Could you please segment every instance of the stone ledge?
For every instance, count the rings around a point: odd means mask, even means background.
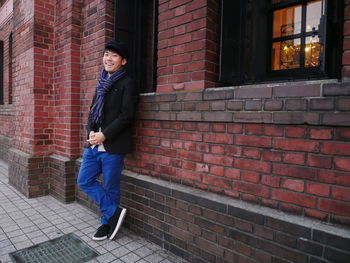
[[[350,256],[350,230],[300,217],[283,213],[270,208],[262,207],[184,186],[175,184],[128,171],[124,171],[122,191],[122,205],[129,209],[126,225],[139,234],[191,262],[287,262],[349,262]]]
[[[323,81],[311,81],[287,83],[279,83],[207,89],[199,92],[182,92],[167,94],[141,94],[141,102],[137,118],[141,120],[159,120],[205,122],[261,123],[276,124],[299,124],[318,125],[341,126],[350,126],[350,114],[348,109],[350,108],[350,100],[347,96],[349,95],[350,84],[346,83],[336,83],[335,80],[327,80]]]
[[[139,234],[191,262],[287,262],[349,262],[350,256],[350,230],[336,226],[326,224],[309,219],[283,213],[270,208],[258,206],[215,194],[164,181],[151,177],[138,174],[125,170],[122,184],[122,205],[129,209],[126,225]]]
[[[123,180],[129,181],[146,188],[159,191],[164,194],[170,195],[179,199],[201,205],[209,209],[219,212],[235,214],[243,219],[252,218],[244,215],[244,213],[250,214],[257,214],[261,216],[271,218],[311,229],[325,232],[329,234],[333,234],[345,238],[349,238],[350,242],[350,229],[347,229],[336,226],[330,225],[306,218],[289,214],[270,208],[256,205],[211,193],[185,186],[173,183],[148,176],[138,174],[124,169],[123,173],[124,177]],[[261,225],[263,220],[258,220]],[[239,213],[243,211],[245,212],[243,213]]]

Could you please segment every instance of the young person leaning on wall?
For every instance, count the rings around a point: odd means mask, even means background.
[[[83,154],[83,158],[77,181],[79,186],[99,207],[102,214],[101,221],[101,225],[92,238],[95,240],[113,239],[117,233],[121,226],[126,214],[126,209],[120,206],[120,188],[121,174],[124,164],[124,159],[126,154],[131,152],[132,136],[131,126],[134,119],[138,97],[138,89],[135,83],[127,74],[125,66],[128,60],[128,49],[124,44],[116,40],[112,40],[105,44],[105,48],[103,56],[103,68],[99,77],[96,90],[90,108],[87,128],[88,138],[88,144]],[[103,184],[101,184],[96,180],[102,172]]]

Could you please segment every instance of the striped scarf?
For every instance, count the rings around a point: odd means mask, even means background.
[[[96,94],[92,103],[92,106],[90,107],[89,118],[89,124],[92,125],[94,124],[101,125],[104,119],[103,112],[105,96],[112,88],[115,83],[120,79],[126,75],[126,69],[122,68],[120,69],[109,76],[107,71],[103,69],[101,72],[98,82],[96,90]]]

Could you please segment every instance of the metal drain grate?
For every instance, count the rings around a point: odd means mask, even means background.
[[[60,237],[49,241],[41,243],[37,245],[16,251],[9,254],[12,259],[15,263],[79,263],[87,262],[100,254],[98,253],[82,240],[72,233]]]

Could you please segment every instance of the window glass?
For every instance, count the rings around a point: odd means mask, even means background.
[[[314,67],[319,66],[320,62],[319,58],[322,50],[322,46],[319,42],[319,40],[318,36],[313,36],[315,37],[308,37],[306,38],[305,53],[305,67]]]
[[[272,62],[273,60],[273,70],[282,70],[295,68],[299,68],[300,66],[300,39],[293,39],[291,40],[287,40],[273,43]]]
[[[274,11],[273,22],[273,37],[275,38],[287,36],[297,34],[301,32],[301,19],[302,5],[297,5],[299,6],[295,6],[278,10]]]
[[[306,31],[308,32],[318,30],[318,27],[320,23],[320,19],[322,15],[322,1],[320,0],[316,0],[318,1],[313,1],[308,3],[306,7]]]
[[[312,1],[308,1],[305,3],[279,8],[273,12],[273,28],[272,55],[271,57],[272,61],[271,70],[282,70],[309,67],[316,67],[320,66],[320,60],[322,53],[323,46],[320,42],[319,35],[324,32],[319,32],[319,28],[323,12],[324,0],[316,0]]]

